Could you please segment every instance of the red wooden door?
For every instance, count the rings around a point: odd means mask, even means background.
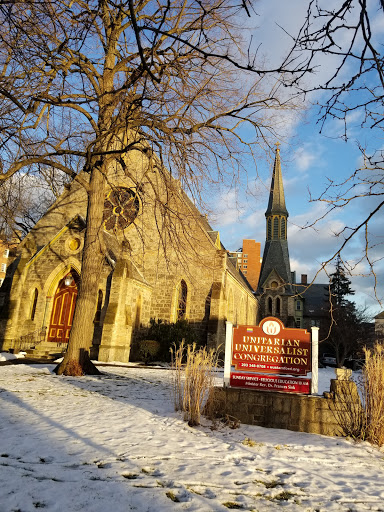
[[[76,300],[78,291],[75,279],[74,278],[68,287],[65,283],[65,277],[59,284],[54,297],[53,306],[49,328],[48,335],[48,341],[57,342],[68,342],[70,330],[72,325],[73,316],[75,308]]]

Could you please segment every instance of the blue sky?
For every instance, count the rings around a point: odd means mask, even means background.
[[[341,182],[362,165],[362,157],[357,145],[357,141],[372,147],[382,148],[381,134],[361,127],[361,113],[357,112],[349,117],[349,138],[347,142],[340,138],[343,132],[343,123],[336,121],[328,123],[321,134],[317,119],[317,108],[308,105],[301,118],[289,118],[282,134],[283,142],[280,147],[287,208],[289,212],[289,223],[288,236],[292,270],[296,270],[298,276],[302,273],[308,274],[308,278],[312,279],[321,266],[337,249],[343,238],[334,236],[345,226],[357,225],[378,201],[373,198],[363,198],[355,201],[347,207],[334,212],[312,228],[302,229],[302,227],[322,216],[326,207],[325,203],[310,202],[310,192],[313,198],[321,194],[329,182],[327,178]],[[252,180],[255,174],[254,164],[250,164],[248,175],[254,195],[229,190],[216,197],[214,208],[217,212],[210,220],[215,228],[220,230],[221,238],[227,249],[235,250],[240,247],[243,238],[253,238],[261,242],[263,248],[265,237],[265,212],[267,205],[272,165],[272,154],[270,159],[262,158],[257,162],[257,171],[262,180],[252,185]],[[256,4],[258,28],[254,30],[268,59],[272,62],[284,53],[291,41],[276,24],[276,22],[294,35],[304,16],[307,2],[296,0],[289,2],[277,0],[261,1]],[[372,315],[382,310],[374,295],[374,281],[365,262],[358,263],[364,249],[363,233],[357,235],[342,254],[348,265],[353,266],[352,286],[356,291],[355,301],[362,306],[370,306]],[[371,253],[376,260],[375,269],[378,280],[377,293],[380,299],[384,298],[383,280],[384,276],[384,264],[380,259],[384,254],[384,244],[383,213],[378,213],[370,227],[370,238],[375,247]],[[320,64],[317,75],[308,79],[321,82],[332,67],[332,62],[328,61]],[[377,23],[377,34],[384,34],[384,15],[380,12]],[[327,282],[327,276],[323,271],[315,282]],[[315,101],[322,98],[318,96],[311,99]]]

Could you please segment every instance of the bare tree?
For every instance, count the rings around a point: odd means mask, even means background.
[[[45,173],[33,174],[17,173],[0,184],[0,232],[8,239],[15,237],[21,240],[34,226],[37,222],[44,214],[58,196],[64,184],[62,178],[66,176],[45,175]]]
[[[280,77],[274,82],[263,78],[267,73],[244,48],[236,20],[251,9],[247,1],[240,5],[232,0],[219,1],[173,0],[166,2],[151,0],[86,1],[44,0],[38,2],[0,2],[2,30],[0,37],[1,72],[0,91],[4,113],[0,122],[2,181],[28,167],[60,171],[79,181],[88,193],[87,225],[82,260],[81,283],[67,353],[57,373],[68,371],[68,362],[78,361],[85,372],[97,371],[89,361],[88,352],[92,342],[93,318],[97,298],[98,280],[104,256],[102,235],[103,207],[109,168],[116,162],[134,179],[126,163],[127,156],[133,152],[140,153],[161,172],[165,165],[195,198],[199,193],[199,184],[205,180],[215,181],[242,171],[242,152],[265,142],[274,134],[273,113],[289,106],[278,98],[283,68],[268,71]],[[244,140],[239,129],[245,125],[252,129],[252,135]],[[158,207],[166,220],[168,204],[159,198]],[[293,74],[299,70],[294,61],[285,66],[288,73]]]
[[[319,105],[318,122],[322,133],[331,122],[342,121],[344,129],[340,136],[346,141],[350,136],[349,120],[352,114],[359,114],[361,129],[369,131],[367,135],[372,141],[374,136],[381,141],[384,124],[384,71],[383,67],[384,59],[381,29],[383,18],[384,4],[381,0],[377,3],[366,0],[338,0],[330,5],[327,1],[311,0],[308,5],[305,21],[295,39],[293,47],[287,58],[287,61],[300,60],[302,68],[308,68],[295,76],[291,83],[304,94],[312,98],[314,93]],[[370,198],[371,203],[367,213],[354,224],[347,226],[335,235],[340,236],[341,242],[335,253],[323,264],[322,268],[329,264],[351,241],[361,234],[364,240],[362,257],[355,265],[365,260],[375,277],[375,293],[377,285],[375,270],[375,264],[382,259],[378,252],[378,246],[384,242],[373,236],[371,227],[383,208],[384,153],[380,146],[367,148],[362,140],[357,142],[362,155],[362,165],[356,169],[352,169],[350,174],[344,181],[330,175],[326,190],[310,199],[327,204],[326,214],[310,225],[312,226],[335,210],[357,203],[362,197]],[[304,85],[309,71],[313,72],[320,67],[329,71],[328,77],[321,83],[312,86]]]

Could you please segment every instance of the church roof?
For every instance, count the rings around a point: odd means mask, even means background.
[[[270,190],[269,200],[267,210],[265,214],[267,216],[274,214],[282,214],[288,216],[288,212],[286,208],[282,174],[281,168],[280,155],[280,151],[277,146],[276,152],[273,171]]]
[[[260,293],[263,285],[270,275],[274,269],[280,277],[285,283],[290,285],[291,281],[290,262],[289,258],[288,245],[287,240],[272,240],[270,241],[266,241],[263,255],[262,266],[260,274],[259,283]],[[286,292],[292,293],[291,288]]]
[[[328,284],[323,284],[314,283],[309,285],[301,284],[295,284],[294,287],[295,291],[301,295],[304,299],[304,315],[311,317],[328,316],[330,307],[329,301]]]

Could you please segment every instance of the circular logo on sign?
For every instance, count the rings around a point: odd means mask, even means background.
[[[277,335],[280,331],[280,327],[279,323],[273,320],[268,320],[263,324],[262,329],[265,334],[272,335]]]

